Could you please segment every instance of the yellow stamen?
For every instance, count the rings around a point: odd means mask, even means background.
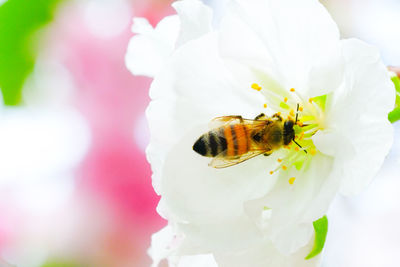
[[[301,112],[303,111],[303,107],[300,106],[299,109],[300,113]]]
[[[267,108],[267,104],[262,105],[265,107],[263,108]]]
[[[315,154],[316,156],[317,151],[314,149],[313,148],[310,152],[310,154],[314,156]]]
[[[293,109],[290,110],[290,114],[293,118],[295,115],[295,113]]]
[[[274,172],[272,171],[271,171],[269,172],[271,176]]]
[[[251,86],[252,89],[259,91],[263,88],[261,87],[256,83],[253,83]]]
[[[312,103],[313,102],[313,98],[309,98],[309,103]]]
[[[278,158],[277,160],[280,164],[283,160]]]
[[[298,126],[303,127],[303,123],[299,121],[297,123]]]
[[[287,168],[284,164],[282,167],[283,170],[287,170]]]
[[[290,89],[291,92],[295,92],[295,89],[293,88]]]
[[[289,184],[293,185],[296,179],[295,177],[291,177],[288,182],[289,182]]]
[[[300,150],[299,147],[295,147],[295,151],[299,152],[298,151]]]
[[[286,96],[284,99],[285,104],[286,102],[287,104],[288,99]]]

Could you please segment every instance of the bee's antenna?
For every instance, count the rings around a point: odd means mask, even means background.
[[[297,125],[298,117],[299,107],[299,103],[297,103],[297,108],[295,121],[295,125]],[[295,137],[293,137],[293,142],[297,145],[302,149],[303,149],[302,146],[295,141]],[[302,150],[307,154],[308,152],[306,150]]]
[[[297,145],[302,149],[303,149],[301,145],[296,142],[294,138],[293,137],[293,142]],[[306,150],[302,150],[307,154],[308,152]]]

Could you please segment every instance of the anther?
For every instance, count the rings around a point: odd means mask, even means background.
[[[316,156],[316,152],[317,153],[315,149],[312,149],[310,152],[310,154],[314,156],[315,154]]]
[[[269,172],[271,176],[274,172],[272,171],[271,171]]]
[[[291,177],[288,182],[289,182],[289,184],[293,185],[296,179],[295,177]]]
[[[287,170],[287,168],[284,164],[282,167],[283,170]]]
[[[297,123],[298,126],[303,127],[303,123],[299,121]]]
[[[293,109],[290,110],[290,114],[293,118],[295,115],[295,113]]]
[[[313,98],[309,98],[309,103],[312,103],[313,102]]]
[[[291,92],[295,92],[295,89],[293,88],[290,89]]]
[[[280,164],[283,160],[278,158],[277,160]]]
[[[301,112],[303,111],[303,107],[300,106],[299,109],[300,113]]]
[[[263,88],[261,87],[256,83],[253,83],[251,86],[252,89],[259,91]]]
[[[287,104],[288,99],[286,96],[284,99],[285,104],[286,102]]]
[[[263,108],[267,108],[267,104],[262,105],[265,107]]]
[[[299,147],[295,147],[295,151],[298,152],[300,150]]]

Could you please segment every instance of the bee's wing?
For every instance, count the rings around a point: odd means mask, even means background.
[[[212,120],[211,121],[209,125],[211,129],[212,129],[224,126],[230,124],[236,124],[241,123],[246,124],[265,125],[265,124],[267,120],[260,120],[244,119],[242,116],[238,115],[232,115],[228,116],[225,116],[217,117]]]
[[[253,150],[255,151],[250,151],[245,154],[238,156],[233,157],[219,156],[215,157],[209,164],[209,166],[219,169],[229,167],[243,162],[254,157],[258,156],[262,154],[269,154],[270,152],[271,151],[263,150]]]

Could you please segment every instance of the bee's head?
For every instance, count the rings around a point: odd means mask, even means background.
[[[284,145],[288,145],[294,138],[295,136],[295,132],[293,126],[294,128],[295,122],[292,120],[286,120],[284,123]]]

